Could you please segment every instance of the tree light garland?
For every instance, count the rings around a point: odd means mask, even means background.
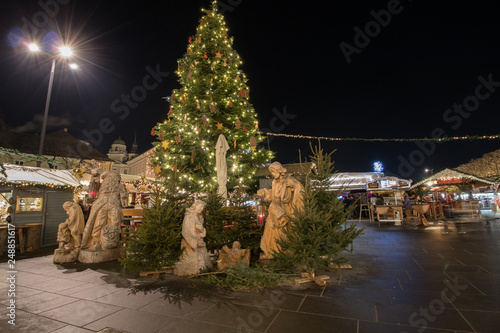
[[[296,135],[277,133],[263,132],[260,134],[267,136],[284,137],[288,138],[303,139],[309,139],[331,141],[353,141],[376,142],[407,142],[424,141],[447,142],[453,141],[476,140],[492,140],[500,138],[500,134],[496,135],[478,135],[456,136],[452,137],[430,138],[425,137],[423,138],[370,138],[348,137],[343,138],[335,137],[320,137],[316,136]]]

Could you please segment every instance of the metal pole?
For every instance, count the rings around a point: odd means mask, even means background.
[[[42,156],[43,154],[43,149],[45,137],[46,128],[50,101],[52,89],[55,70],[56,57],[52,61],[52,65],[50,75],[49,83],[46,101],[45,109],[42,128],[40,143],[38,155]]]

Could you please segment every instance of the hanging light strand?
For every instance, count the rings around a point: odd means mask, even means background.
[[[478,135],[456,136],[450,137],[428,138],[427,137],[421,138],[371,138],[349,137],[339,138],[341,137],[324,137],[301,135],[293,135],[289,134],[279,133],[262,132],[261,134],[267,136],[282,137],[298,139],[311,139],[315,140],[336,141],[353,141],[376,142],[405,142],[426,141],[445,142],[471,140],[469,141],[478,140],[492,140],[500,138],[500,134],[494,135]]]

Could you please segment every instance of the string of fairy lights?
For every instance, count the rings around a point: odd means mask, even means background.
[[[348,141],[371,142],[405,142],[428,141],[442,142],[459,141],[463,141],[467,140],[471,141],[476,140],[491,140],[500,139],[500,134],[492,135],[476,135],[456,136],[432,138],[425,137],[421,138],[372,138],[350,137],[327,137],[319,136],[297,135],[278,133],[264,132],[261,134],[267,136],[282,137],[298,139],[318,140],[331,141]]]

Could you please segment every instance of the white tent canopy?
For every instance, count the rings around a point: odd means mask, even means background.
[[[380,189],[388,188],[389,189],[395,188],[408,189],[411,183],[411,180],[401,179],[397,177],[384,176],[384,173],[370,172],[340,172],[333,175],[330,179],[332,183],[330,188],[337,190],[357,190]]]
[[[36,167],[21,166],[9,164],[1,164],[5,170],[6,177],[2,174],[0,174],[0,180],[10,183],[27,183],[62,186],[72,186],[76,187],[80,185],[78,181],[69,170],[59,170]]]
[[[367,189],[367,184],[373,182],[377,181],[385,175],[383,173],[367,172],[340,172],[333,175],[330,180],[332,181],[331,187],[334,189],[350,190],[363,189]]]

